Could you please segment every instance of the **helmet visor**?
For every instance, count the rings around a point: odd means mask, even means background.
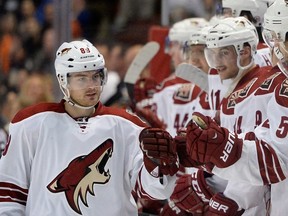
[[[227,17],[233,17],[233,13],[232,9],[227,7],[223,7],[222,12],[222,16],[226,18]]]
[[[278,42],[280,43],[275,43],[275,46],[273,50],[275,55],[276,56],[278,60],[277,64],[278,66],[285,75],[288,76],[288,50],[286,48],[285,44],[282,42]],[[288,42],[287,43],[288,45]]]
[[[205,58],[204,52],[205,46],[206,45],[195,45],[185,46],[183,50],[184,50],[183,54],[185,62],[189,62],[188,63],[192,62],[196,60]]]
[[[226,63],[234,60],[235,58],[235,50],[233,46],[224,46],[226,47],[214,48],[205,48],[204,52],[205,56],[206,59],[209,66],[209,67],[218,69],[217,68],[222,65],[225,61]]]
[[[105,83],[104,69],[98,69],[100,70],[92,71],[78,72],[68,73],[67,76],[67,84],[68,89],[73,90],[81,90],[103,86]]]

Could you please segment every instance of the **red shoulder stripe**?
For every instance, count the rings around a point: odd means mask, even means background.
[[[132,113],[127,112],[125,109],[114,107],[107,107],[103,105],[103,104],[99,102],[96,110],[94,116],[101,115],[113,115],[122,117],[136,124],[141,127],[147,127],[146,123],[141,120],[138,116]]]
[[[21,110],[16,114],[12,120],[12,124],[13,123],[19,122],[36,114],[43,112],[51,111],[61,113],[65,113],[64,104],[64,100],[63,100],[59,103],[41,103],[36,105],[30,106]]]

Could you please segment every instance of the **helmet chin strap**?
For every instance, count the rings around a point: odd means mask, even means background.
[[[83,106],[77,103],[71,99],[69,90],[67,88],[65,92],[63,85],[62,87],[61,85],[61,91],[63,92],[64,96],[64,100],[71,105],[79,108],[88,110],[89,109],[93,108],[96,105],[90,106]],[[101,93],[103,89],[103,86],[101,86]],[[98,100],[96,104],[100,101]],[[66,92],[67,90],[67,94]]]
[[[252,57],[250,62],[249,64],[245,66],[241,66],[240,61],[240,56],[238,56],[237,59],[237,66],[239,69],[239,71],[237,75],[234,79],[234,80],[239,79],[242,77],[243,71],[244,71],[252,67],[254,63],[254,58]]]
[[[244,70],[245,71],[253,66],[254,62],[254,58],[252,57],[250,62],[249,64],[245,66],[241,66],[240,63],[240,56],[238,56],[237,59],[237,66],[239,69],[239,70],[235,78],[232,78],[232,80],[228,89],[225,95],[227,96],[228,95],[232,92],[235,87],[244,74]]]

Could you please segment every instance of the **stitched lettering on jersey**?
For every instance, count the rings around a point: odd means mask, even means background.
[[[84,205],[88,207],[87,198],[88,191],[91,195],[95,196],[94,188],[94,184],[105,184],[109,181],[111,176],[109,170],[105,171],[105,167],[108,161],[112,157],[113,147],[113,141],[110,139],[108,139],[101,144],[91,152],[89,154],[80,156],[72,160],[69,164],[47,187],[49,191],[53,193],[57,193],[64,192],[68,203],[73,210],[79,214],[82,214],[80,208],[79,203],[80,199]]]
[[[287,79],[282,83],[281,87],[279,95],[280,93],[280,96],[283,96],[288,97],[288,79]]]
[[[278,72],[272,75],[266,79],[265,80],[260,86],[260,89],[264,90],[268,90],[271,86],[273,82],[273,80],[282,72]]]

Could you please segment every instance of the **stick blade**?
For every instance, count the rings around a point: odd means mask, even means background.
[[[139,77],[141,73],[147,65],[153,58],[158,52],[160,48],[160,46],[157,42],[153,41],[151,41],[144,45],[133,60],[126,73],[124,78],[124,82],[126,83],[135,84]]]
[[[182,63],[178,65],[175,72],[176,76],[192,83],[193,83],[201,88],[203,91],[208,92],[208,75],[200,69],[190,64],[184,63]]]

